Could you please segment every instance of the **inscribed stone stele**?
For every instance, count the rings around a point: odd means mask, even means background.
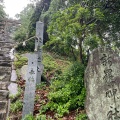
[[[99,48],[94,50],[91,54],[89,60],[88,65],[85,72],[85,84],[87,92],[85,107],[86,108],[86,112],[88,116],[89,120],[120,120],[120,58],[117,53],[118,52],[115,52],[109,48],[103,47],[104,48]]]

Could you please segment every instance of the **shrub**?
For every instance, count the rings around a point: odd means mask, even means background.
[[[18,99],[19,98],[23,91],[20,87],[18,87],[18,91],[16,95],[11,95],[10,93],[9,97],[11,101],[11,103],[12,103]]]
[[[53,82],[50,88],[51,88],[51,92],[50,92],[48,97],[49,99],[49,103],[45,106],[44,106],[42,110],[44,111],[50,109],[52,111],[56,111],[61,118],[64,114],[69,112],[69,110],[71,110],[75,109],[79,107],[83,108],[84,106],[85,95],[84,80],[83,81],[84,75],[84,71],[85,67],[81,64],[79,62],[75,62],[72,66],[71,65],[68,71],[67,71],[59,77],[59,80],[57,80],[53,81]]]
[[[19,56],[21,55],[16,55],[17,61],[14,62],[14,64],[16,68],[16,69],[20,68],[27,63],[28,59],[25,57]]]
[[[41,114],[37,116],[36,119],[37,120],[46,120],[46,115],[41,115]]]
[[[15,113],[21,110],[23,105],[22,106],[22,102],[19,100],[18,99],[15,103],[11,103],[10,108],[10,112]]]
[[[35,120],[33,116],[34,115],[29,114],[25,116],[26,117],[21,120]]]
[[[85,114],[78,114],[75,119],[76,120],[88,120],[87,117],[88,116],[84,113]]]
[[[56,69],[58,67],[53,57],[48,54],[43,53],[45,54],[43,54],[43,59],[44,69],[45,73],[46,71],[50,71]]]

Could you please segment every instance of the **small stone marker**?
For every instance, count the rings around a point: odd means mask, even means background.
[[[35,41],[35,52],[36,50],[38,55],[37,62],[37,79],[36,84],[40,84],[41,80],[41,75],[43,70],[40,68],[43,68],[42,61],[42,53],[43,39],[43,29],[44,25],[43,22],[38,21],[36,24],[36,35],[37,39]]]
[[[33,114],[34,106],[35,93],[36,87],[37,70],[37,66],[36,68],[37,64],[37,56],[39,55],[35,54],[30,54],[28,58],[28,68],[27,77],[25,89],[24,98],[23,112],[22,117],[22,118],[26,117],[24,116],[28,114]]]
[[[43,37],[43,30],[44,24],[42,22],[38,21],[36,24],[36,33],[35,48],[35,54],[30,54],[28,58],[28,67],[27,78],[25,87],[24,100],[23,110],[22,117],[23,118],[28,114],[33,114],[34,108],[34,102],[35,96],[36,84],[40,84],[41,80],[41,75],[43,71],[43,67],[44,68],[42,64],[42,53]]]
[[[86,110],[89,120],[120,120],[120,57],[113,51],[109,48],[103,47],[104,48],[99,48],[94,50],[91,54],[88,64],[85,74],[85,83],[87,91],[86,103],[85,108],[86,106]]]

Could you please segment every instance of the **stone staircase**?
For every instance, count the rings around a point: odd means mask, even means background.
[[[9,98],[8,99],[9,95],[8,86],[10,82],[11,74],[12,61],[11,60],[9,54],[11,47],[12,49],[12,44],[10,42],[6,41],[4,41],[0,36],[0,120],[6,120],[7,118],[8,112]]]

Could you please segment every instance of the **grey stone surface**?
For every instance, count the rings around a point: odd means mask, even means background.
[[[7,116],[8,108],[8,96],[9,92],[8,91],[8,87],[10,80],[11,74],[11,70],[12,60],[10,58],[9,53],[12,46],[13,45],[9,42],[8,42],[4,40],[6,39],[4,35],[2,38],[0,36],[0,120],[6,120]]]
[[[6,113],[1,111],[0,112],[0,120],[6,120]]]
[[[8,88],[9,82],[1,82],[0,80],[0,90],[7,90]]]
[[[42,28],[44,28],[44,24],[42,22],[38,21],[36,24],[36,35],[37,39],[35,41],[35,49],[37,52],[38,56],[37,60],[38,58],[37,63],[37,79],[36,84],[40,84],[41,80],[42,69],[40,68],[43,68],[42,65],[43,67],[42,62],[42,53],[43,39],[43,33],[44,29]]]
[[[99,48],[93,51],[90,56],[87,68],[85,74],[85,85],[87,90],[87,94],[85,106],[87,114],[89,118],[89,120],[120,120],[120,59],[116,52],[113,51],[109,48],[105,48],[105,47],[103,48]]]
[[[24,67],[23,65],[20,71],[20,73],[23,79],[26,80],[27,80],[27,73],[28,65],[24,65]]]
[[[4,101],[4,100],[8,99],[9,91],[4,90],[0,90],[0,101]]]
[[[0,111],[4,111],[5,113],[7,106],[7,101],[0,101]]]
[[[36,33],[35,48],[35,54],[32,54],[28,56],[28,65],[27,76],[25,88],[24,98],[24,102],[23,109],[22,118],[26,117],[24,116],[28,114],[33,114],[34,106],[35,92],[36,88],[36,84],[39,84],[41,80],[41,76],[43,69],[43,65],[41,64],[42,60],[42,53],[43,37],[43,28],[44,24],[43,23],[39,21],[39,22],[36,23]]]
[[[13,61],[5,60],[0,60],[0,66],[9,67],[11,67],[11,62]]]
[[[18,85],[15,83],[10,83],[10,86],[9,84],[8,88],[10,95],[16,95],[18,92]]]
[[[36,84],[37,70],[37,54],[30,54],[28,58],[28,67],[27,78],[25,87],[24,100],[23,109],[22,118],[26,117],[24,116],[28,114],[33,114],[34,106],[35,92],[36,88]]]
[[[0,66],[0,73],[7,72],[7,73],[11,73],[11,67],[7,66],[6,67],[2,66]]]
[[[12,61],[12,69],[10,81],[11,82],[8,87],[8,88],[10,95],[16,95],[18,92],[18,86],[15,82],[17,81],[17,76],[14,64],[13,63]],[[9,57],[14,60],[14,49],[13,47],[10,51]]]
[[[9,83],[11,75],[6,73],[4,73],[0,75],[0,81],[7,82],[8,81]]]
[[[42,40],[43,38],[43,31],[44,23],[39,21],[37,22],[36,23],[36,37],[39,37],[37,38],[41,37]]]
[[[3,53],[5,54],[0,54],[0,60],[11,60],[9,56],[9,54],[7,54]]]
[[[11,77],[11,81],[15,82],[17,79],[16,70],[12,70]]]

